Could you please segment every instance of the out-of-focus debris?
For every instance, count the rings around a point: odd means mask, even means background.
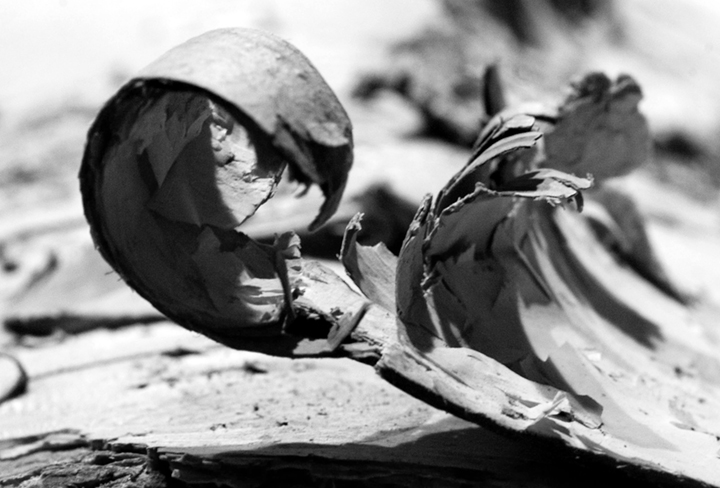
[[[590,22],[605,22],[613,25],[617,37],[622,36],[622,25],[616,17],[614,0],[581,0],[577,1],[557,0],[511,0],[500,2],[489,0],[444,0],[443,4],[446,11],[458,24],[468,30],[480,28],[474,22],[488,14],[507,27],[517,42],[524,46],[542,46],[548,42],[549,34],[553,27],[561,25],[571,32],[576,29],[580,29]]]
[[[26,390],[28,381],[27,374],[19,361],[11,355],[0,352],[0,404],[5,401],[21,394]]]
[[[693,298],[672,281],[657,257],[655,249],[651,244],[645,226],[645,220],[632,197],[609,184],[605,184],[591,193],[589,203],[586,208],[586,217],[596,236],[605,248],[616,254],[619,261],[628,265],[641,276],[671,297],[688,305]]]
[[[715,145],[715,140],[708,140],[687,131],[677,130],[655,136],[654,150],[656,163],[654,175],[656,179],[681,190],[691,197],[700,201],[707,202],[717,198],[720,185],[720,146]]]
[[[462,41],[456,35],[433,32],[426,36],[396,46],[393,53],[394,62],[390,72],[366,75],[356,86],[353,93],[356,98],[367,100],[384,90],[389,90],[409,101],[422,114],[423,126],[418,129],[418,135],[435,138],[465,146],[471,146],[482,123],[482,114],[492,111],[492,107],[483,107],[483,83],[480,74],[468,71],[473,64],[467,62]],[[492,80],[485,84],[487,93],[491,92]]]
[[[0,277],[4,285],[2,294],[0,298],[4,301],[25,290],[30,288],[44,277],[53,272],[57,267],[57,257],[51,249],[25,242],[17,243],[3,242],[0,248]]]
[[[17,227],[24,227],[32,232],[32,225],[43,219],[47,224],[64,225],[66,216],[82,222],[80,213],[75,212],[71,217],[65,213],[68,208],[68,200],[76,201],[77,183],[77,164],[82,152],[83,136],[97,108],[93,103],[78,107],[66,103],[54,106],[44,105],[33,113],[46,115],[46,119],[42,120],[32,117],[15,124],[0,127],[0,138],[3,142],[0,146],[0,208],[7,212],[1,219],[4,225],[0,226],[0,243],[4,240],[7,231],[16,233]],[[13,221],[13,217],[30,214],[31,219]]]
[[[479,110],[477,95],[482,86],[485,67],[497,66],[508,87],[508,101],[512,107],[529,100],[551,105],[562,94],[559,90],[580,73],[593,70],[616,71],[632,70],[645,87],[644,113],[649,116],[658,148],[695,154],[689,161],[684,157],[680,164],[692,164],[697,171],[710,177],[715,194],[719,183],[717,134],[720,128],[714,82],[717,77],[718,50],[713,48],[717,41],[712,25],[717,22],[718,12],[698,2],[674,2],[667,0],[651,5],[644,2],[586,2],[515,0],[509,2],[447,0],[442,2],[443,8],[422,32],[390,49],[387,61],[382,58],[357,86],[360,97],[383,90],[401,94],[426,120],[425,127],[443,127],[451,130],[434,131],[435,137],[467,146],[471,145],[481,113],[469,111],[470,105]],[[656,177],[667,179],[664,166],[676,166],[679,162],[666,159],[662,165],[654,164],[649,168]],[[677,181],[671,180],[693,196],[693,182]],[[704,155],[698,154],[697,147],[703,148]],[[700,186],[709,181],[697,181]]]
[[[0,460],[9,460],[18,458],[33,453],[44,451],[60,450],[69,449],[75,447],[82,447],[88,445],[88,441],[79,431],[69,429],[64,430],[3,441],[0,445]]]
[[[25,247],[27,251],[17,257],[19,267],[27,269],[42,256],[47,260],[46,265],[14,290],[4,301],[3,319],[5,329],[17,335],[47,336],[57,332],[72,334],[84,332],[98,328],[114,328],[137,323],[149,323],[167,319],[148,303],[127,287],[95,250],[85,230],[80,232],[72,229],[64,232],[53,232],[43,240],[13,242],[12,248]]]
[[[614,83],[603,73],[594,73],[585,77],[574,86],[570,96],[561,106],[556,118],[546,132],[545,149],[548,164],[552,164],[554,169],[579,174],[591,174],[599,182],[609,178],[627,174],[648,160],[651,140],[647,123],[643,115],[637,109],[643,93],[637,83],[628,76],[620,76]]]
[[[366,100],[383,90],[396,93],[408,101],[422,116],[423,124],[418,131],[419,135],[440,139],[471,148],[480,127],[505,106],[505,95],[499,88],[498,77],[500,72],[506,74],[514,93],[521,93],[528,99],[548,101],[558,94],[557,90],[566,80],[555,75],[583,68],[570,55],[566,61],[556,55],[549,61],[558,37],[587,29],[589,25],[606,24],[617,40],[623,28],[615,15],[613,2],[582,2],[572,5],[568,2],[519,0],[508,2],[445,0],[441,15],[424,31],[415,37],[392,47],[387,65],[363,77],[355,87],[354,96]],[[549,63],[561,65],[565,62],[576,65],[571,68],[546,69]]]

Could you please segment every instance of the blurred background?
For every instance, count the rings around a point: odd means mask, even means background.
[[[202,2],[167,0],[110,2],[91,0],[0,2],[0,258],[0,301],[7,326],[32,317],[111,316],[136,310],[124,321],[155,316],[153,311],[128,292],[91,249],[76,180],[86,131],[102,104],[130,77],[165,51],[191,37],[217,27],[244,26],[271,31],[293,43],[309,57],[343,101],[355,125],[356,161],[347,195],[348,202],[356,201],[374,185],[382,185],[411,211],[425,193],[437,191],[464,162],[481,120],[481,75],[491,62],[498,65],[509,105],[529,101],[558,105],[571,81],[587,71],[602,70],[612,77],[628,72],[641,84],[645,97],[641,105],[653,132],[655,154],[645,167],[625,183],[648,219],[649,231],[672,275],[693,291],[720,300],[720,269],[707,263],[720,247],[720,34],[720,3],[710,0],[340,0],[329,2],[309,0],[218,0]],[[289,216],[289,226],[299,228],[311,220],[316,208],[311,194],[309,209]],[[36,320],[34,325],[47,332],[47,323]],[[343,213],[335,226],[342,228]]]

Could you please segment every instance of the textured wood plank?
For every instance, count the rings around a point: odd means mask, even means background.
[[[384,382],[367,366],[343,359],[280,359],[252,353],[228,350],[168,322],[147,326],[136,326],[114,331],[99,330],[34,347],[15,347],[12,352],[27,366],[31,387],[25,395],[0,405],[0,486],[17,486],[42,474],[54,480],[75,469],[78,479],[122,480],[125,473],[145,467],[135,486],[161,486],[167,475],[180,484],[205,483],[245,486],[317,486],[320,482],[355,483],[359,486],[572,486],[580,481],[599,487],[624,476],[589,460],[579,462],[568,452],[502,436],[427,406]],[[588,482],[587,469],[594,474]],[[97,463],[106,456],[106,465]]]

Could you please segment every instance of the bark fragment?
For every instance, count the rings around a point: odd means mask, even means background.
[[[243,336],[278,336],[287,317],[293,315],[289,298],[293,285],[288,279],[283,246],[256,243],[237,229],[274,192],[286,165],[292,178],[305,185],[318,184],[327,198],[310,229],[323,224],[337,208],[352,161],[352,135],[350,122],[338,100],[306,58],[289,44],[268,34],[246,29],[220,29],[195,38],[165,54],[123,87],[103,109],[90,130],[80,175],[86,213],[95,241],[104,257],[134,289],[167,316],[184,326],[236,347]]]
[[[688,411],[677,412],[675,399],[689,395],[704,404],[720,405],[720,355],[700,337],[692,338],[685,332],[699,328],[692,311],[670,296],[661,279],[646,279],[658,270],[639,274],[598,240],[589,220],[561,204],[574,200],[576,209],[583,209],[581,192],[589,189],[592,180],[557,171],[556,166],[599,175],[599,184],[638,165],[646,153],[647,126],[635,109],[639,89],[620,96],[624,109],[614,113],[606,105],[614,92],[607,78],[591,75],[577,86],[581,88],[560,111],[566,118],[536,117],[517,111],[502,111],[482,132],[469,163],[443,189],[434,202],[429,196],[419,209],[398,260],[396,293],[400,344],[389,347],[376,367],[382,376],[409,392],[464,418],[508,430],[560,439],[569,446],[654,471],[687,476],[709,483],[718,484],[713,447],[717,434],[717,406],[684,424]],[[693,385],[674,374],[678,361],[689,361],[702,371]],[[603,159],[597,159],[598,140],[610,137],[617,146]],[[639,255],[651,256],[651,251],[635,238]],[[621,79],[618,85],[636,87],[631,80]],[[694,436],[679,426],[693,425]],[[622,232],[632,239],[629,225]]]

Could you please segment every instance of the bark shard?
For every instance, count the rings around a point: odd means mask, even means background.
[[[287,317],[291,314],[291,289],[282,241],[273,246],[256,243],[237,229],[274,193],[283,171],[288,167],[292,178],[305,185],[318,184],[326,195],[325,202],[310,228],[318,228],[337,209],[352,161],[352,127],[343,107],[310,62],[290,44],[266,33],[245,29],[219,29],[194,38],[163,55],[127,84],[105,105],[90,130],[80,174],[85,211],[96,244],[105,258],[129,284],[160,311],[182,325],[237,348],[247,336],[278,336]]]
[[[585,191],[595,206],[604,204],[602,198],[593,199],[591,172],[602,196],[605,181],[637,167],[647,155],[647,125],[637,110],[640,88],[627,76],[612,84],[604,75],[591,74],[575,86],[575,93],[559,110],[560,117],[516,110],[501,111],[482,131],[469,162],[434,199],[426,197],[409,229],[398,260],[396,290],[399,343],[388,348],[376,367],[382,376],[412,394],[465,419],[506,430],[556,438],[571,447],[650,470],[719,485],[714,457],[720,401],[720,355],[700,336],[687,333],[702,330],[692,312],[679,301],[643,239],[627,234],[632,226],[617,226],[619,242],[630,242],[630,249],[623,257],[600,239],[595,222],[567,208],[567,201],[581,211]],[[633,266],[628,258],[633,252],[646,258],[642,267]],[[675,372],[697,367],[695,379],[681,378]],[[611,142],[615,146],[600,159],[598,148]],[[691,398],[679,411],[677,398]],[[617,208],[609,208],[610,219],[619,218]]]

